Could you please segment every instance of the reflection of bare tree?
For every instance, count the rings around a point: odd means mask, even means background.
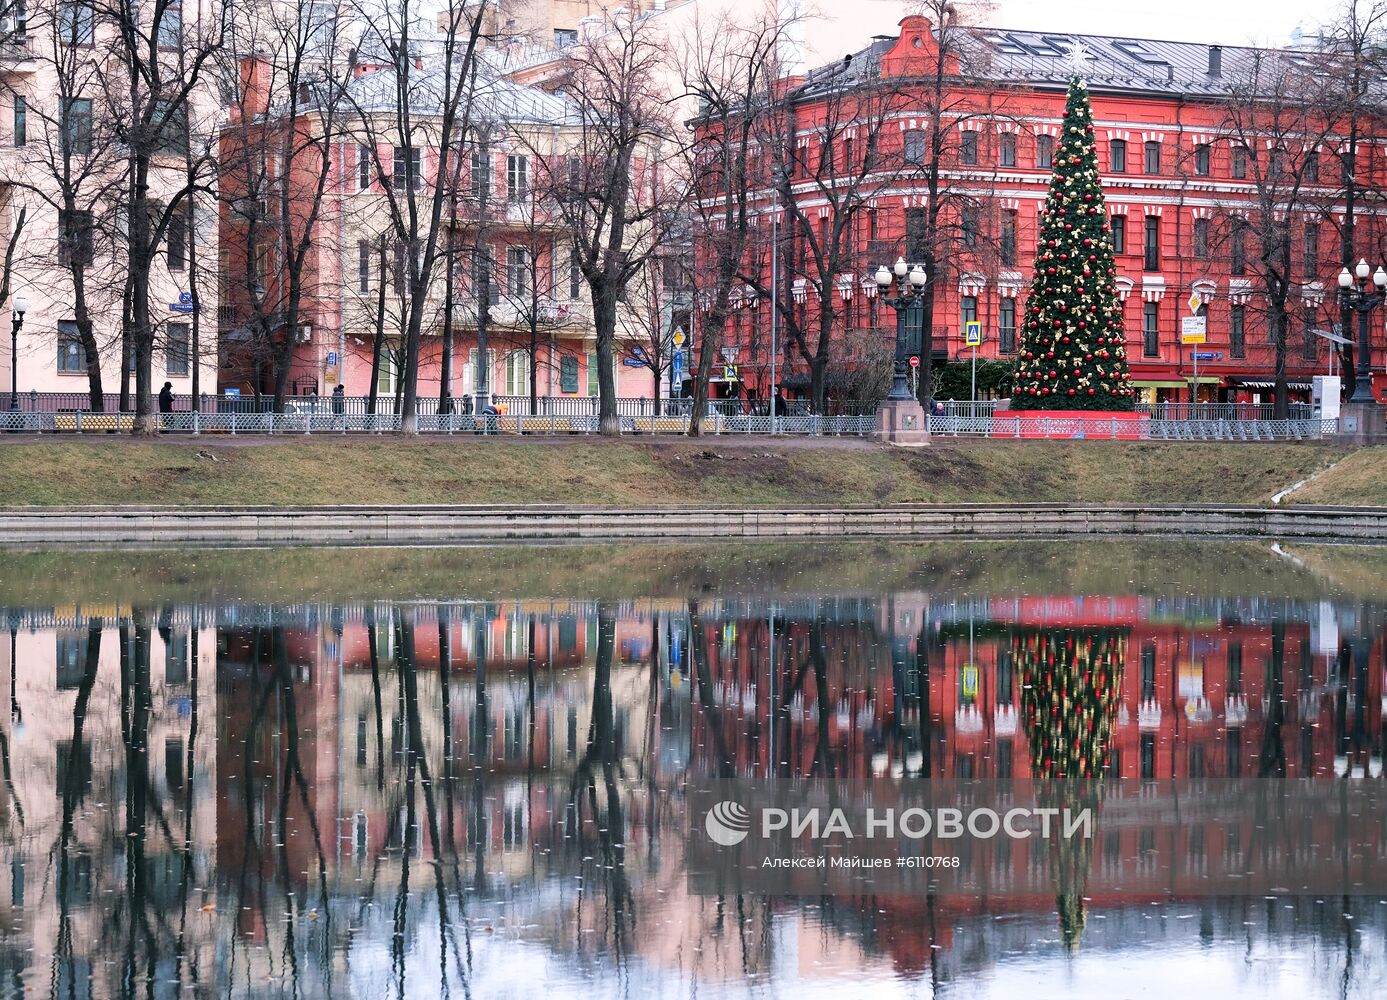
[[[830,728],[829,714],[831,698],[827,680],[827,665],[824,653],[823,619],[816,616],[811,625],[810,631],[809,654],[815,676],[816,704],[818,715],[815,755],[810,776],[825,776],[831,778],[835,775],[833,751],[829,738]]]
[[[707,657],[706,631],[699,600],[689,599],[688,606],[690,629],[690,660],[693,670],[692,680],[696,688],[699,704],[707,722],[707,732],[713,744],[718,778],[732,777],[735,773],[735,763],[729,751],[721,722],[721,715],[715,700]]]
[[[59,921],[52,973],[55,993],[60,970],[65,964],[70,970],[73,957],[71,917],[72,844],[74,837],[74,817],[84,789],[82,768],[72,765],[80,757],[90,697],[97,677],[102,620],[96,617],[89,623],[86,652],[75,704],[69,764],[59,792],[62,804],[61,822],[57,850],[58,859],[57,874]]]
[[[1259,763],[1259,777],[1284,777],[1286,773],[1286,757],[1283,732],[1286,714],[1284,696],[1285,646],[1286,633],[1284,620],[1279,615],[1271,624],[1271,653],[1267,665],[1265,704],[1265,719]]]
[[[442,778],[445,803],[445,817],[446,827],[444,835],[448,854],[451,858],[456,852],[455,826],[454,775],[453,771],[454,755],[451,686],[452,653],[451,634],[452,619],[448,606],[441,604],[438,608],[439,660],[442,736]]]
[[[434,783],[426,754],[419,705],[415,635],[415,623],[410,615],[402,614],[400,620],[399,666],[408,737],[408,758],[406,766],[406,807],[410,834],[402,852],[402,879],[396,906],[396,947],[403,947],[405,927],[400,923],[407,912],[408,862],[412,845],[416,843],[414,811],[414,785],[416,777],[423,797],[430,849],[435,862],[432,866],[439,925],[441,990],[444,997],[449,994],[448,959],[451,944],[454,955],[458,954],[451,918],[446,862],[452,855],[451,846],[445,851],[441,837]],[[403,1000],[404,982],[404,961],[401,952],[398,970],[398,996]],[[458,973],[465,990],[467,979],[459,963]],[[440,645],[440,659],[445,649]]]
[[[571,819],[568,835],[580,851],[586,849],[585,799],[590,820],[596,831],[602,871],[607,881],[607,901],[611,914],[611,925],[618,954],[623,956],[629,944],[634,899],[625,866],[626,837],[624,816],[618,784],[617,740],[612,689],[612,666],[615,643],[615,609],[611,603],[599,600],[597,608],[597,642],[591,716],[586,750],[576,766],[570,787],[568,813]],[[599,798],[598,777],[602,785]]]
[[[292,792],[296,792],[311,835],[318,876],[320,907],[324,919],[331,920],[328,898],[326,859],[322,838],[313,804],[313,792],[303,770],[297,703],[284,626],[274,626],[271,635],[274,672],[279,689],[285,739],[285,763],[287,778],[280,783],[278,807],[277,856],[282,888],[285,893],[285,959],[296,983],[298,979],[298,970],[295,921],[308,906],[308,900],[295,901],[292,894],[293,873],[289,866],[288,846],[292,836],[289,809]],[[325,946],[330,939],[330,932],[322,936]],[[316,919],[317,913],[310,910],[311,918]]]

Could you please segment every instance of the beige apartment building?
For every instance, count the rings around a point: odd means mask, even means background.
[[[128,237],[129,139],[128,64],[122,57],[120,34],[103,9],[85,0],[29,0],[0,22],[0,238],[13,245],[5,312],[19,331],[13,346],[0,337],[0,406],[8,406],[12,379],[28,409],[31,393],[88,393],[88,353],[96,351],[108,409],[113,409],[122,383],[122,333],[130,255]],[[169,380],[178,394],[192,391],[196,371],[200,390],[215,392],[216,218],[211,196],[203,190],[170,215],[152,267],[149,297],[154,334],[152,393]],[[183,108],[156,106],[165,124],[148,178],[153,218],[172,205],[193,174],[206,184],[208,143],[221,113],[215,94],[212,63],[203,63],[204,79]],[[187,70],[215,14],[215,7],[172,5],[159,26],[142,25],[142,32],[156,35],[158,70],[172,78]],[[91,326],[91,340],[84,342],[79,326],[83,305]]]

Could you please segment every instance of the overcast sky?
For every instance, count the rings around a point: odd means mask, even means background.
[[[1237,45],[1253,41],[1263,44],[1286,43],[1298,23],[1311,31],[1319,18],[1338,8],[1337,0],[1320,5],[1301,0],[1128,0],[998,0],[993,24],[1027,30],[1101,34]]]
[[[993,26],[1061,34],[1094,34],[1230,45],[1283,45],[1290,41],[1293,30],[1300,24],[1311,35],[1318,25],[1318,18],[1331,19],[1346,0],[1324,0],[1321,7],[1304,0],[1126,0],[992,0],[993,11],[985,20]],[[872,34],[896,34],[898,21],[912,7],[908,0],[780,0],[781,5],[801,3],[812,21],[807,29],[809,66],[840,59],[841,53],[865,46]]]

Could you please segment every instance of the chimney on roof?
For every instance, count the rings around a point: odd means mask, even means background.
[[[1167,64],[1167,82],[1173,82],[1175,78],[1175,72],[1173,64]]]
[[[1218,45],[1211,45],[1208,49],[1208,66],[1207,75],[1216,78],[1221,76],[1222,68],[1222,48]]]

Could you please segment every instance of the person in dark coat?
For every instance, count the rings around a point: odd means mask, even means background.
[[[173,413],[173,388],[171,382],[166,381],[161,390],[158,397],[160,414]]]
[[[345,389],[343,384],[339,383],[334,389],[332,393],[332,409],[335,414],[340,414],[344,413],[345,405]]]

